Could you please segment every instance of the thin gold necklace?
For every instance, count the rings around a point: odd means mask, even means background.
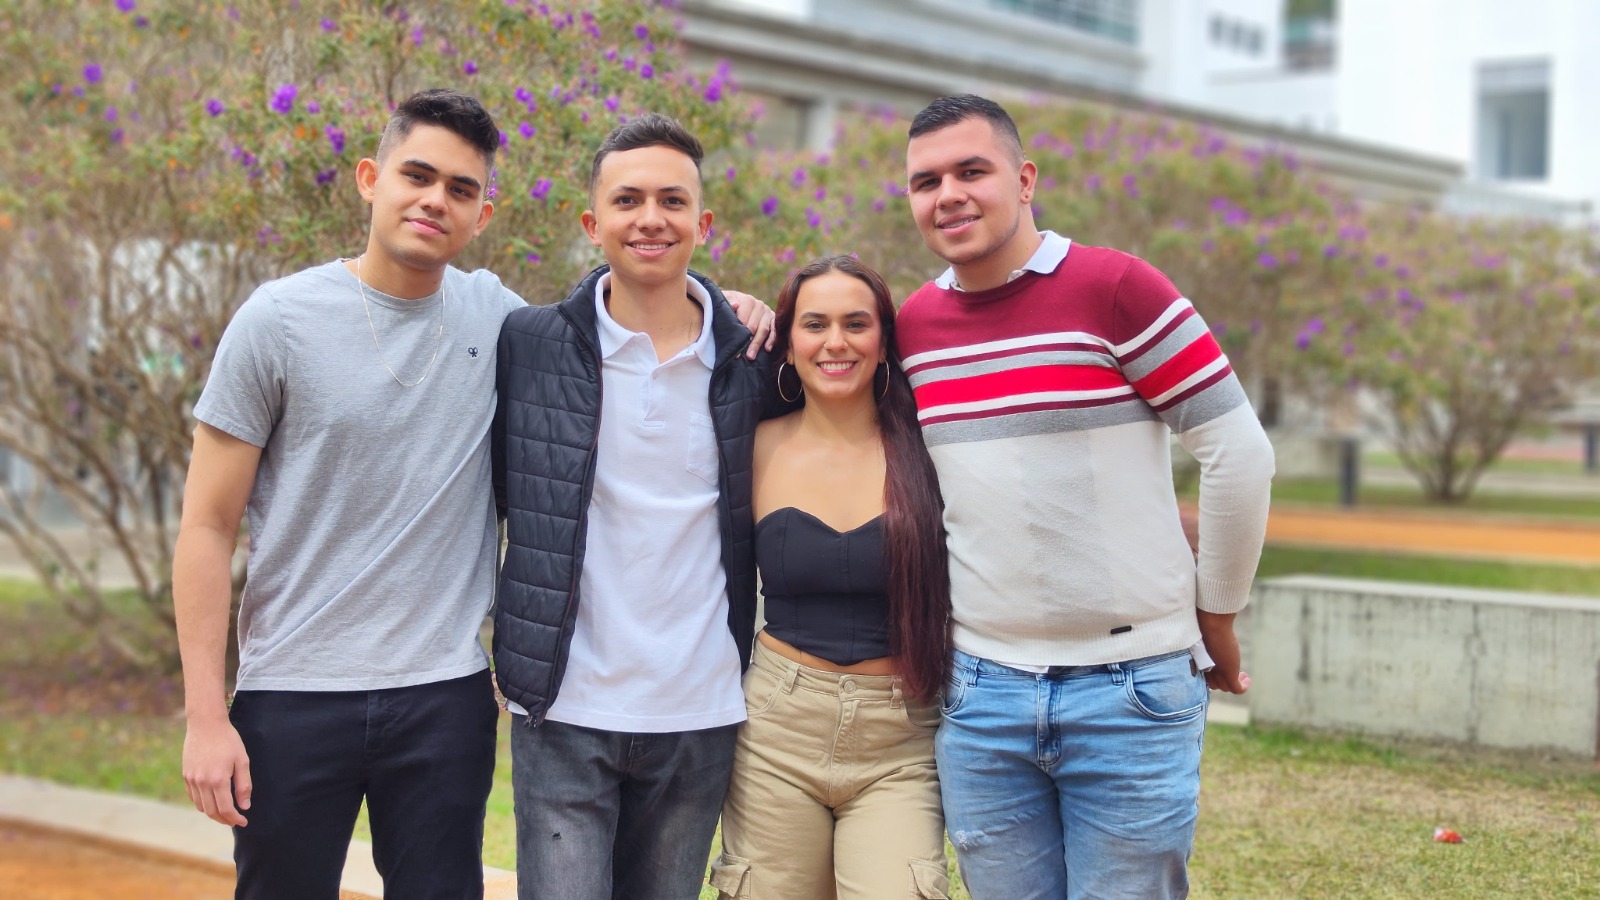
[[[382,364],[397,384],[404,388],[410,388],[421,384],[431,372],[442,342],[442,334],[444,326],[445,288],[443,277],[440,284],[440,319],[436,335],[436,342],[433,354],[424,372],[417,380],[408,383],[402,380],[387,363],[380,345],[371,314],[364,282],[361,276],[361,265],[364,253],[356,259],[356,276],[358,280],[358,288],[369,325],[369,331],[372,337],[375,349]]]

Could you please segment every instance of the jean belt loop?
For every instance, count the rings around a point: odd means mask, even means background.
[[[902,681],[901,676],[896,675],[892,677],[891,709],[897,709],[901,708],[903,704]]]
[[[1121,663],[1114,662],[1106,665],[1106,669],[1111,673],[1113,684],[1120,685],[1124,684],[1126,679],[1126,673]]]

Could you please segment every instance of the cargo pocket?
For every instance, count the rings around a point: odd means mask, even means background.
[[[926,900],[949,900],[947,862],[942,858],[936,861],[912,859],[910,863],[913,885],[911,897]]]
[[[750,864],[747,859],[732,856],[724,853],[719,856],[712,866],[708,884],[717,890],[720,900],[750,900],[751,894],[749,874]]]

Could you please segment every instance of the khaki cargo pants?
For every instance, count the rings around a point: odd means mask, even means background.
[[[896,677],[835,674],[800,666],[757,644],[744,683],[748,720],[739,732],[732,778],[722,816],[722,854],[714,863],[710,882],[726,900],[892,900],[896,898],[947,898],[942,810],[932,742],[940,717],[938,703],[907,701]]]

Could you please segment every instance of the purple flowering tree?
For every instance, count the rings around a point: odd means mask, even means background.
[[[1600,257],[1591,235],[1542,223],[1453,219],[1430,213],[1370,210],[1363,225],[1344,228],[1360,238],[1344,250],[1353,278],[1320,320],[1304,324],[1297,340],[1309,368],[1344,377],[1338,389],[1360,394],[1376,426],[1387,432],[1401,461],[1435,502],[1450,504],[1467,499],[1481,475],[1519,431],[1570,399],[1571,390],[1600,371]]]
[[[154,665],[175,666],[170,593],[171,552],[193,424],[190,412],[231,312],[258,283],[299,268],[361,251],[368,217],[351,179],[358,158],[372,153],[392,105],[422,86],[456,85],[481,97],[504,129],[495,182],[496,221],[459,264],[490,267],[532,303],[557,299],[599,258],[579,229],[590,155],[607,130],[646,109],[683,119],[713,154],[706,168],[707,204],[717,212],[715,237],[696,267],[738,272],[732,283],[770,297],[795,258],[815,249],[803,217],[789,232],[774,228],[761,203],[787,182],[753,163],[752,119],[727,68],[697,75],[684,69],[671,6],[622,2],[457,2],[384,4],[305,0],[297,4],[198,4],[158,0],[93,4],[0,0],[0,37],[8,78],[0,100],[0,360],[0,443],[34,475],[31,489],[0,488],[0,529],[31,559],[42,583],[102,640],[128,658]],[[113,558],[133,574],[134,593],[148,614],[133,624],[116,616],[98,573]],[[93,548],[87,557],[62,545],[50,527],[50,505],[63,499],[88,529]]]

